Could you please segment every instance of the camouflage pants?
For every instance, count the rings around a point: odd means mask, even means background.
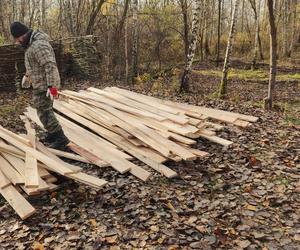
[[[49,98],[46,95],[47,91],[43,91],[33,90],[33,106],[36,108],[38,116],[45,129],[51,134],[57,132],[62,129],[57,119],[54,114],[53,107],[53,101]]]

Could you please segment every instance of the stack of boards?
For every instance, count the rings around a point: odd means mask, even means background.
[[[0,160],[6,164],[0,164],[0,190],[3,195],[23,219],[31,215],[34,210],[23,197],[20,193],[36,194],[46,190],[52,190],[56,189],[55,178],[51,175],[51,171],[100,189],[107,181],[82,173],[79,167],[71,165],[63,161],[58,157],[63,157],[93,164],[99,167],[110,167],[122,174],[128,172],[143,181],[147,181],[151,175],[152,169],[169,178],[176,177],[177,173],[163,164],[167,161],[191,161],[208,155],[208,153],[195,148],[197,138],[201,137],[224,146],[229,146],[233,142],[217,137],[216,132],[222,129],[223,125],[214,122],[220,121],[242,127],[246,127],[259,118],[251,116],[203,107],[163,100],[114,87],[102,89],[90,88],[86,90],[77,92],[65,90],[61,92],[61,99],[54,102],[54,107],[56,115],[66,134],[71,141],[69,147],[76,155],[47,148],[35,139],[35,132],[32,128],[30,121],[36,123],[42,128],[35,109],[29,107],[22,118],[28,133],[25,137],[13,133],[0,126],[0,138],[4,139],[0,143]],[[137,159],[147,166],[136,165],[131,161]]]

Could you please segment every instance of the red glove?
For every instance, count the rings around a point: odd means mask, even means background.
[[[58,97],[58,91],[56,87],[55,87],[49,86],[51,87],[48,87],[47,93],[47,97],[50,97],[51,99],[51,100],[59,98]]]

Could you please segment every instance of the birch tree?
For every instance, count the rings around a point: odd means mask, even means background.
[[[218,20],[217,37],[217,49],[216,64],[217,68],[219,66],[220,54],[220,48],[221,32],[221,15],[222,11],[221,13],[222,7],[222,0],[218,0]]]
[[[229,70],[231,57],[233,40],[235,31],[236,23],[238,12],[238,8],[240,0],[236,0],[235,3],[234,8],[232,12],[232,16],[230,29],[227,46],[224,63],[222,75],[222,79],[219,88],[219,97],[222,98],[225,96],[227,90],[228,72]]]
[[[277,64],[277,32],[275,24],[274,5],[274,4],[273,0],[267,0],[267,5],[269,13],[270,36],[270,74],[269,78],[268,95],[266,99],[265,100],[264,105],[265,109],[271,110],[273,106],[273,94],[276,80]]]
[[[196,0],[192,2],[193,10],[192,26],[191,39],[188,54],[186,58],[186,60],[184,72],[182,76],[181,82],[180,91],[189,91],[189,75],[192,69],[192,66],[195,55],[197,44],[199,33],[200,22],[201,14],[201,0]]]
[[[131,80],[133,84],[138,74],[138,0],[134,0],[132,1],[133,27],[132,46],[132,71]]]

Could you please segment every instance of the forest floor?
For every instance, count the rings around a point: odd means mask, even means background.
[[[147,75],[141,75],[135,88],[138,91],[178,101],[188,102],[256,116],[261,119],[250,127],[243,129],[230,125],[220,132],[220,136],[233,141],[233,145],[227,149],[204,140],[199,140],[197,147],[210,153],[209,157],[190,163],[172,163],[166,164],[179,173],[179,178],[169,180],[154,173],[150,180],[144,183],[129,175],[121,175],[109,168],[101,169],[85,164],[86,171],[109,181],[109,185],[98,191],[71,181],[64,181],[56,193],[28,199],[37,209],[37,213],[26,221],[21,221],[5,201],[0,197],[0,249],[28,249],[34,246],[38,249],[58,249],[136,249],[280,249],[295,250],[300,247],[300,120],[299,79],[295,72],[300,69],[279,68],[279,74],[282,78],[276,87],[276,111],[266,112],[262,109],[262,100],[266,96],[267,86],[265,75],[267,68],[262,67],[259,73],[245,70],[245,65],[235,67],[230,76],[228,99],[218,100],[213,95],[221,78],[217,70],[209,65],[198,65],[192,74],[191,81],[192,94],[177,95],[179,71],[175,69],[155,79]],[[20,95],[13,93],[0,93],[0,124],[12,130],[23,132],[23,123],[17,118],[31,100],[29,90]],[[87,81],[78,83],[73,82],[64,87],[71,89],[83,88],[91,85],[101,87],[112,84],[91,83]]]

